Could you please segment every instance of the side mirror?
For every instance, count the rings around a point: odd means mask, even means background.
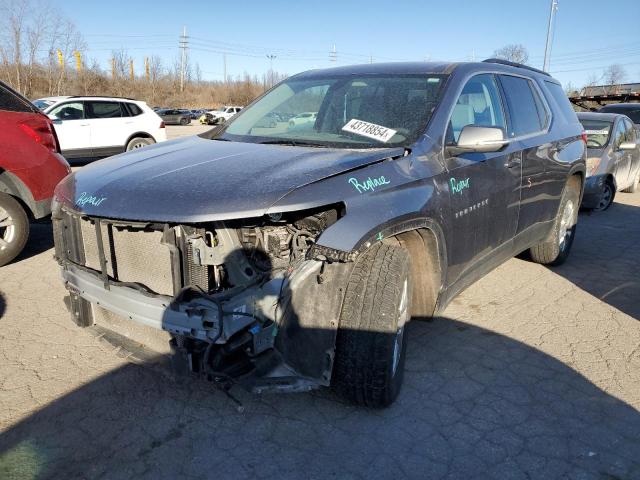
[[[633,142],[624,142],[619,145],[619,149],[622,150],[634,150],[637,148],[637,144]]]
[[[457,144],[446,148],[453,154],[457,154],[467,152],[478,152],[480,153],[495,152],[500,150],[510,142],[505,137],[505,133],[503,129],[499,127],[486,127],[471,125],[466,125],[461,132]]]

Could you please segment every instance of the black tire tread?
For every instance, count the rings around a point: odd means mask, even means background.
[[[5,265],[14,259],[24,248],[27,242],[29,235],[29,219],[27,213],[19,202],[11,196],[4,193],[0,193],[0,205],[9,212],[15,222],[17,241],[9,248],[0,252],[0,266]]]
[[[402,379],[403,358],[402,356],[395,377],[391,377],[390,361],[392,363],[395,334],[397,327],[397,304],[404,279],[409,276],[409,255],[403,247],[377,243],[359,258],[350,277],[344,299],[336,345],[336,354],[333,377],[333,386],[340,395],[357,404],[372,407],[383,407],[388,405],[395,399]]]

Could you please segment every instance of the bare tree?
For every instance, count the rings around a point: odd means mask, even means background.
[[[529,55],[527,49],[523,45],[519,44],[509,44],[499,49],[494,51],[494,57],[514,62],[523,64],[527,64],[529,59]]]
[[[612,64],[604,70],[603,77],[607,84],[612,86],[616,86],[624,82],[626,76],[626,72],[623,66],[619,64]]]

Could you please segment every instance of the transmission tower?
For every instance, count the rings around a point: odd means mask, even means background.
[[[184,87],[186,72],[186,65],[188,45],[188,38],[186,28],[184,25],[182,35],[180,36],[179,47],[181,50],[181,58],[180,81],[180,89],[181,93],[184,89]]]

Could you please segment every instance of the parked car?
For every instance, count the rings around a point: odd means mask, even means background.
[[[634,125],[639,135],[640,133],[640,103],[620,103],[618,104],[609,104],[602,107],[597,111],[600,113],[614,113],[621,114],[625,115],[630,118]]]
[[[16,257],[23,249],[27,242],[30,228],[29,220],[43,218],[50,214],[54,187],[71,171],[69,165],[61,154],[52,121],[30,102],[5,84],[0,81],[0,266],[5,265]]]
[[[293,127],[304,126],[311,124],[315,122],[317,118],[317,112],[304,112],[291,117],[288,122],[289,127]]]
[[[612,204],[617,191],[632,192],[637,191],[640,178],[640,149],[638,145],[638,135],[629,117],[620,114],[610,113],[603,113],[582,112],[577,115],[584,128],[587,136],[587,177],[582,207],[600,211],[606,210]]]
[[[164,109],[156,112],[164,122],[165,124],[170,125],[181,125],[185,126],[191,124],[191,113],[187,111],[183,110],[175,109]]]
[[[199,120],[201,124],[216,125],[224,123],[241,111],[243,107],[237,106],[225,106],[221,108],[207,112],[200,117]]]
[[[406,342],[405,325],[411,319],[427,319],[442,311],[459,292],[514,255],[527,250],[534,262],[557,266],[567,259],[573,242],[586,169],[584,132],[560,84],[545,72],[496,59],[479,63],[415,63],[371,64],[305,72],[286,79],[222,127],[83,168],[58,185],[54,221],[56,252],[74,321],[83,326],[102,321],[106,311],[121,317],[128,334],[138,323],[170,337],[176,365],[228,388],[236,382],[256,390],[302,391],[329,384],[354,403],[378,407],[391,404],[401,389]],[[300,130],[254,129],[255,124],[284,103],[299,114],[319,111],[313,128]]]
[[[52,120],[60,143],[61,152],[67,160],[90,159],[100,158],[147,146],[154,143],[166,141],[165,123],[143,102],[125,98],[78,96],[66,96],[64,97],[47,97],[35,101],[35,105],[47,105],[43,110]]]
[[[206,114],[206,110],[202,109],[192,109],[194,110],[190,110],[190,116],[192,120],[198,120],[205,112]]]

